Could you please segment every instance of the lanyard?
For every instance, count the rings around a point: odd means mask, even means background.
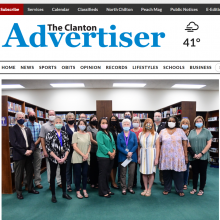
[[[57,135],[61,146],[61,150],[63,146],[62,139],[62,133],[60,131],[60,137],[57,132]]]
[[[130,134],[130,132],[129,130],[128,137],[125,136],[125,132],[124,135],[124,137],[126,145],[126,148],[128,148],[128,142]]]

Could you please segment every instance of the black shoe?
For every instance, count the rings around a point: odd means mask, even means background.
[[[128,190],[128,192],[132,193],[130,194],[134,194],[136,193],[132,190]]]
[[[67,199],[70,200],[73,198],[71,197],[67,194],[63,194],[63,196],[62,197]]]
[[[30,193],[35,194],[39,194],[39,192],[33,189],[33,190],[27,192]]]
[[[23,199],[23,195],[21,194],[17,194],[17,198],[21,200]]]
[[[52,196],[51,202],[52,201],[54,203],[58,202],[57,201],[55,196]]]
[[[107,193],[110,195],[116,195],[112,192]]]
[[[111,195],[108,194],[108,196],[100,195],[101,197],[110,198],[111,198]]]
[[[126,195],[127,194],[126,190],[125,192],[122,192],[122,195]]]
[[[116,187],[111,184],[111,188],[118,189],[119,189],[119,186]]]
[[[161,185],[164,186],[164,182],[161,182]]]

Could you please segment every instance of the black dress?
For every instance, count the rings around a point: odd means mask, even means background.
[[[116,147],[116,155],[115,155],[113,168],[117,168],[118,166],[118,155],[117,142],[117,138],[118,134],[117,130],[113,129],[115,128],[110,127],[109,131],[112,133],[115,143]]]

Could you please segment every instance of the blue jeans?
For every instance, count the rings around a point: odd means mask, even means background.
[[[189,169],[190,162],[188,162],[187,167],[187,169],[184,173],[184,185],[188,185]]]

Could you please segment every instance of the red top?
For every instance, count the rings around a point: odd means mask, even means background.
[[[135,133],[137,138],[138,143],[139,145],[139,140],[138,136],[139,138],[139,133],[143,131],[143,128],[141,126],[137,132],[133,131],[135,130],[133,129],[130,130]],[[137,155],[138,157],[138,147],[136,151]]]

